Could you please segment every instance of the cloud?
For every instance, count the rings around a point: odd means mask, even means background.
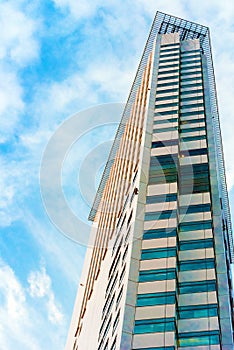
[[[55,300],[54,292],[52,291],[51,280],[51,279],[46,272],[46,270],[44,266],[42,266],[40,270],[36,271],[31,271],[28,277],[29,289],[29,293],[32,298],[45,298],[46,300],[46,305],[48,313],[48,318],[51,322],[55,324],[59,324],[63,322],[64,317],[60,309]]]
[[[47,285],[50,278],[47,274],[45,268],[41,267],[38,271],[30,272],[30,285],[29,289],[24,287],[17,277],[13,269],[7,264],[0,259],[0,348],[6,350],[12,350],[17,343],[17,349],[22,350],[38,350],[47,348],[56,349],[60,348],[64,338],[64,331],[63,316],[57,305],[52,288]],[[43,301],[45,302],[46,308],[43,307]],[[30,293],[34,297],[30,299]],[[53,336],[56,331],[56,337]],[[39,297],[40,303],[37,302]]]
[[[33,339],[31,332],[31,327],[30,310],[27,305],[26,300],[26,295],[24,290],[11,267],[0,260],[0,323],[1,327],[0,338],[0,348],[6,350],[11,350],[16,344],[19,349],[21,348],[39,350],[40,348],[36,339]]]
[[[32,60],[38,57],[39,51],[39,45],[36,39],[37,27],[37,23],[31,18],[26,15],[25,14],[22,9],[17,8],[17,5],[12,3],[6,2],[2,2],[0,5],[0,22],[1,26],[0,37],[0,59],[7,59],[9,63],[13,63],[18,66],[22,66],[28,64]]]
[[[36,38],[36,35],[39,23],[25,14],[25,8],[20,8],[17,4],[5,1],[0,3],[0,25],[1,29],[0,34],[0,143],[4,142],[14,134],[19,123],[25,107],[24,96],[24,89],[19,77],[21,69],[39,57],[39,42]]]

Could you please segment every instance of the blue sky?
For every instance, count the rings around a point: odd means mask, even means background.
[[[6,350],[21,350],[54,349],[59,350],[64,348],[74,301],[84,258],[85,248],[66,237],[53,225],[42,203],[39,178],[41,161],[47,144],[61,123],[79,111],[101,104],[126,101],[155,12],[158,10],[199,22],[210,27],[211,33],[227,173],[232,211],[234,213],[234,166],[233,107],[234,85],[232,77],[234,73],[234,29],[233,24],[234,4],[231,0],[186,1],[182,0],[162,1],[127,0],[122,3],[115,1],[99,1],[55,0],[14,0],[0,1],[0,160],[1,171],[0,186],[0,223],[1,227],[0,244],[0,348]],[[90,154],[95,158],[97,147],[104,144],[108,148],[113,137],[118,116],[113,119],[86,133],[70,149],[64,162],[62,181],[66,199],[73,212],[85,222],[104,162],[107,153],[103,152],[94,171],[84,166]],[[84,177],[80,178],[80,169],[87,169],[87,184]],[[92,186],[88,196],[84,190],[91,180]]]

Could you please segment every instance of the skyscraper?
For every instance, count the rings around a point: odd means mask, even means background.
[[[67,343],[67,349],[92,350],[136,349],[161,350],[188,349],[193,350],[217,349],[233,350],[233,309],[231,268],[234,256],[231,223],[225,175],[209,31],[207,27],[169,15],[157,12],[116,136],[89,218],[93,221],[94,240],[88,249]]]

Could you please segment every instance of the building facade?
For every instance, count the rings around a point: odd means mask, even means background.
[[[207,27],[158,12],[155,18],[116,136],[90,215],[94,239],[87,250],[85,263],[66,346],[66,350],[112,350],[116,349],[155,350],[173,350],[177,349],[192,350],[233,350],[233,309],[231,269],[234,257],[230,215],[226,185],[209,31]]]

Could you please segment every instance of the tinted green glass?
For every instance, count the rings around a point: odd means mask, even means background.
[[[187,83],[190,82],[202,80],[200,79],[202,78],[200,74],[198,75],[197,75],[194,77],[189,77],[181,76],[181,82],[182,88],[185,87],[187,87],[187,85],[191,85]]]
[[[191,88],[196,87],[201,87],[203,86],[202,82],[197,83],[199,82],[195,83],[191,83],[185,84],[182,86],[182,88],[181,94],[183,95],[185,92],[183,89]],[[191,91],[188,92],[191,93]]]
[[[163,119],[156,120],[152,123],[155,125],[169,123],[173,122],[177,122],[178,120],[178,118],[170,118],[166,119],[167,120]]]
[[[179,75],[172,75],[168,76],[165,77],[164,75],[163,77],[158,76],[158,81],[162,81],[174,79],[178,79],[179,77]],[[171,74],[174,72],[170,72]]]
[[[162,211],[152,212],[145,213],[145,221],[160,220],[168,219],[171,218],[175,218],[176,216],[176,210],[166,210]]]
[[[155,319],[137,320],[135,321],[134,334],[142,334],[149,333],[164,332],[173,331],[175,328],[175,322],[174,318],[167,318],[163,319]]]
[[[181,67],[183,67],[187,65],[191,65],[196,64],[201,62],[200,57],[201,56],[195,56],[197,55],[191,57],[190,55],[189,59],[183,59],[182,57],[181,63]],[[198,59],[191,61],[191,58],[198,58]]]
[[[173,102],[163,103],[164,102],[161,103],[156,105],[155,107],[158,108],[164,108],[168,107],[169,108],[174,106],[178,106],[178,102]]]
[[[204,269],[208,269],[215,268],[215,263],[213,258],[208,258],[210,259],[202,259],[194,260],[180,261],[179,264],[179,270],[182,271],[199,270]]]
[[[194,132],[200,131],[204,131],[206,130],[205,126],[201,126],[203,127],[196,127],[192,128],[180,129],[180,133],[182,134]]]
[[[200,135],[196,136],[191,136],[185,137],[181,137],[181,141],[184,142],[189,142],[193,141],[206,139],[206,135]]]
[[[147,196],[146,199],[146,204],[156,203],[167,202],[176,201],[177,199],[177,193],[168,193],[170,194],[157,195],[151,196]]]
[[[211,345],[220,344],[219,333],[218,331],[212,331],[214,332],[209,331],[211,332],[203,332],[185,333],[179,334],[178,344],[180,347],[193,346]]]
[[[167,147],[171,146],[178,145],[178,139],[172,139],[170,140],[160,141],[156,141],[152,142],[152,148]]]
[[[217,304],[211,304],[207,305],[197,305],[189,306],[179,307],[178,312],[180,320],[181,319],[201,318],[213,317],[218,315],[218,308]]]
[[[169,304],[174,304],[175,302],[175,293],[173,292],[167,292],[163,293],[155,293],[139,294],[137,295],[137,299],[136,306],[147,306]]]
[[[163,238],[172,237],[176,237],[177,233],[177,230],[175,229],[154,229],[150,230],[144,231],[143,238],[145,240],[154,239]]]
[[[200,155],[206,155],[208,152],[207,148],[200,148],[196,149],[183,151],[180,152],[180,155],[187,156],[191,156],[189,157]]]
[[[203,281],[187,282],[179,283],[179,290],[180,294],[185,294],[198,293],[214,291],[216,290],[216,281],[214,280],[207,280]]]
[[[157,281],[164,280],[168,280],[175,279],[176,277],[176,269],[172,269],[172,268],[170,269],[166,269],[148,270],[144,270],[139,272],[139,282]]]
[[[184,120],[180,121],[180,125],[194,124],[197,123],[205,122],[205,118],[195,118],[197,119],[188,120]]]
[[[204,113],[204,111],[202,110],[196,110],[198,111],[193,111],[183,112],[182,110],[181,115],[182,117],[187,116],[199,115],[203,115]]]
[[[169,247],[167,248],[160,248],[144,249],[142,250],[141,259],[144,260],[157,259],[169,257],[175,257],[176,255],[176,247]]]
[[[181,206],[179,209],[180,214],[185,214],[185,213],[189,214],[192,213],[207,212],[211,210],[211,205],[208,203],[204,204],[202,204],[186,206]]]
[[[180,251],[188,250],[199,249],[208,248],[212,248],[213,246],[213,239],[205,239],[201,240],[194,240],[184,241],[180,241],[179,246]]]
[[[188,104],[181,106],[181,113],[183,113],[185,109],[190,108],[197,108],[202,107],[204,106],[203,102],[199,103]]]
[[[184,222],[179,224],[179,230],[182,232],[193,231],[198,230],[211,229],[212,227],[212,221],[210,220],[206,220],[208,221],[202,221]]]
[[[163,115],[164,116],[165,115],[169,115],[178,114],[178,110],[172,110],[170,111],[163,111],[154,113],[154,116],[159,117]]]
[[[172,88],[170,89],[158,90],[156,94],[156,96],[161,95],[159,94],[172,93],[177,92],[180,90],[177,88]]]

